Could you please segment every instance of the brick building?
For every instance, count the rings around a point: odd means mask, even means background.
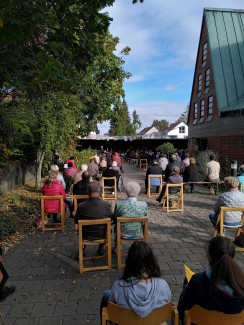
[[[218,154],[222,165],[230,164],[230,160],[235,159],[240,163],[244,163],[244,10],[220,9],[215,9],[205,8],[204,11],[197,56],[192,89],[188,121],[189,131],[189,149],[191,153],[198,150],[210,149]]]

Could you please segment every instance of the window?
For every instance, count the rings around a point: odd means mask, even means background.
[[[195,103],[194,106],[194,118],[196,121],[197,117],[197,103]]]
[[[213,105],[213,96],[210,96],[208,99],[208,115],[212,115]]]
[[[185,133],[185,126],[181,126],[180,128],[179,126],[179,133]]]
[[[206,62],[207,56],[207,42],[203,44],[202,58],[202,62]]]
[[[200,117],[204,117],[204,100],[201,100],[201,104]]]
[[[210,77],[210,68],[208,68],[205,72],[205,88],[209,87]]]
[[[202,75],[201,73],[198,77],[198,92],[200,92],[202,88]]]

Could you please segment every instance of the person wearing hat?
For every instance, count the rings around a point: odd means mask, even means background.
[[[152,167],[151,165],[147,170],[145,180],[145,194],[147,194],[148,182],[148,175],[152,174],[155,175],[163,175],[162,169],[159,165],[158,167],[158,163],[156,159],[154,159],[152,163]]]

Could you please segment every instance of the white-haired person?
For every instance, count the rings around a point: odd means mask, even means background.
[[[51,171],[57,172],[57,177],[56,177],[59,182],[60,180],[60,182],[64,189],[66,188],[66,184],[63,177],[59,172],[59,167],[56,165],[51,165],[50,169],[49,174],[46,179],[46,183],[48,179]]]
[[[82,180],[82,174],[86,171],[88,170],[88,165],[86,164],[82,164],[80,167],[80,171],[75,174],[72,179],[72,184],[76,184],[78,182]]]
[[[211,212],[209,215],[210,220],[215,227],[217,221],[219,212],[221,207],[243,207],[244,205],[244,194],[239,191],[238,188],[239,182],[237,178],[236,177],[228,176],[230,177],[225,177],[224,181],[226,188],[226,192],[222,193],[218,198],[217,202],[215,204],[214,208],[214,212]],[[241,220],[242,213],[238,211],[233,211],[229,212],[225,212],[224,217],[224,224],[231,226],[234,226],[240,224]]]
[[[138,195],[141,189],[140,185],[134,181],[129,181],[125,186],[125,191],[127,195],[127,199],[116,203],[114,211],[114,217],[115,225],[117,222],[117,217],[134,218],[148,216],[148,208],[146,202],[137,200]],[[135,222],[131,223],[121,223],[121,236],[124,238],[143,238],[143,224],[139,222]]]

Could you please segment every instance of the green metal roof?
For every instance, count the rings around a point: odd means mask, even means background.
[[[244,109],[244,10],[226,9],[204,8],[204,14],[208,33],[210,50],[215,86],[216,95],[217,99],[219,114],[231,111]]]

